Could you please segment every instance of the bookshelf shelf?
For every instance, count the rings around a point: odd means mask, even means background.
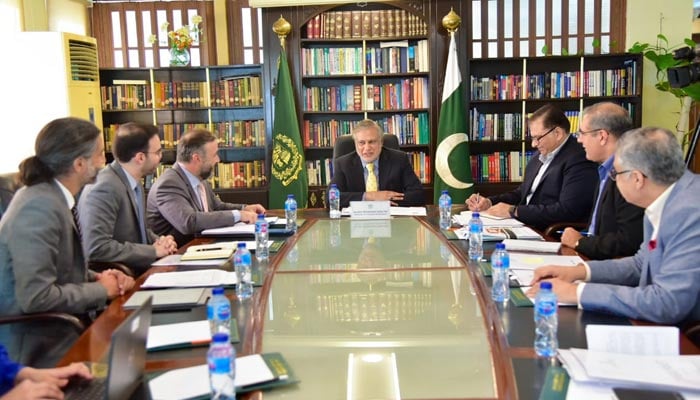
[[[270,134],[266,121],[268,117],[263,100],[265,91],[261,65],[121,69],[100,69],[101,90],[104,113],[104,129],[107,149],[111,149],[111,138],[119,125],[128,122],[137,122],[157,125],[160,129],[164,154],[161,167],[154,178],[175,161],[175,147],[180,136],[186,131],[193,128],[203,128],[214,132],[219,139],[219,153],[221,161],[217,166],[211,181],[218,194],[226,193],[228,200],[241,203],[259,202],[267,205],[267,196],[264,192],[267,187],[269,164],[267,157]],[[257,195],[251,197],[249,192],[253,189]],[[153,181],[150,177],[147,187]]]
[[[634,54],[617,54],[613,55],[597,55],[496,59],[468,59],[469,76],[468,85],[471,157],[472,173],[479,191],[486,191],[485,185],[495,185],[487,191],[498,193],[521,181],[525,165],[534,152],[531,147],[526,122],[528,115],[547,103],[557,103],[570,119],[572,132],[577,131],[579,115],[586,106],[603,101],[615,102],[626,108],[638,127],[641,123],[641,93],[642,57]]]

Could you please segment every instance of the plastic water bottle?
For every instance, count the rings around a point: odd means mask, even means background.
[[[229,335],[225,333],[218,333],[213,336],[211,344],[207,354],[207,360],[209,371],[211,394],[211,399],[224,400],[235,400],[236,396],[235,385],[235,365],[236,355],[235,350],[231,344],[229,339]]]
[[[212,289],[212,295],[207,304],[207,314],[212,336],[218,333],[230,334],[231,310],[231,304],[229,299],[225,296],[223,287],[216,287]]]
[[[337,220],[330,220],[330,235],[329,240],[331,247],[336,248],[341,245],[341,232],[340,225],[341,221]]]
[[[268,223],[263,214],[259,214],[255,225],[256,247],[256,258],[260,261],[264,261],[269,259],[269,255],[268,240],[269,236]]]
[[[469,244],[468,255],[471,260],[481,260],[483,256],[483,224],[481,220],[478,212],[473,212],[471,220],[469,222]]]
[[[293,194],[288,194],[285,204],[286,229],[296,232],[297,228],[297,203]]]
[[[551,282],[541,282],[539,291],[536,296],[534,313],[535,327],[535,340],[534,345],[537,356],[550,357],[556,356],[558,347],[557,332],[558,327],[557,304],[557,299],[556,295],[552,290],[552,286]]]
[[[439,224],[441,229],[448,229],[451,225],[451,219],[452,215],[451,211],[452,205],[452,200],[447,190],[443,190],[441,195],[439,198],[439,216],[440,220]]]
[[[493,301],[504,303],[510,299],[509,278],[509,256],[503,243],[496,244],[496,249],[492,254],[491,260],[492,270],[492,288],[491,293]]]
[[[336,184],[331,184],[331,185],[328,191],[328,196],[330,212],[330,219],[337,219],[341,217],[340,204],[340,192]]]
[[[236,288],[236,293],[239,299],[242,300],[250,298],[253,293],[252,275],[251,266],[251,253],[248,251],[244,242],[239,242],[238,247],[234,255],[234,266],[238,282]]]

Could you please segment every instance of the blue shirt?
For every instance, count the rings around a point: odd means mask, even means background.
[[[595,222],[599,204],[603,189],[606,182],[609,176],[609,173],[613,166],[614,158],[614,154],[602,164],[598,167],[599,181],[599,191],[596,200],[592,215],[591,220],[590,226],[588,228],[588,232],[593,235],[596,233],[595,228],[596,230]]]
[[[4,346],[0,345],[0,396],[4,395],[15,386],[15,380],[18,373],[23,367],[22,365],[11,360]]]

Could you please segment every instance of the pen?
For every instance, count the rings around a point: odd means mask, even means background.
[[[586,231],[580,231],[579,233],[584,236],[589,237],[594,236],[594,234]],[[557,230],[556,233],[561,235],[565,231],[561,230]]]
[[[224,249],[222,247],[218,247],[216,248],[204,248],[198,249],[195,251],[219,251]]]

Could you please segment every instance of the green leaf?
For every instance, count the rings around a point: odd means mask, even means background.
[[[601,44],[601,40],[599,38],[595,38],[592,42],[592,47],[595,48],[600,48]]]
[[[694,101],[699,102],[700,100],[700,83],[696,82],[684,88],[683,89],[683,90],[687,96],[691,97]]]
[[[549,50],[547,45],[544,45],[541,49],[541,53],[544,55],[548,55],[548,52]]]
[[[563,56],[568,56],[569,54],[568,49],[564,48],[563,48],[561,52]]]
[[[693,49],[694,49],[696,45],[694,41],[692,39],[686,38],[684,40],[685,45],[692,48]]]
[[[656,38],[665,43],[666,43],[666,46],[668,46],[668,40],[665,35],[661,34],[658,34]]]

